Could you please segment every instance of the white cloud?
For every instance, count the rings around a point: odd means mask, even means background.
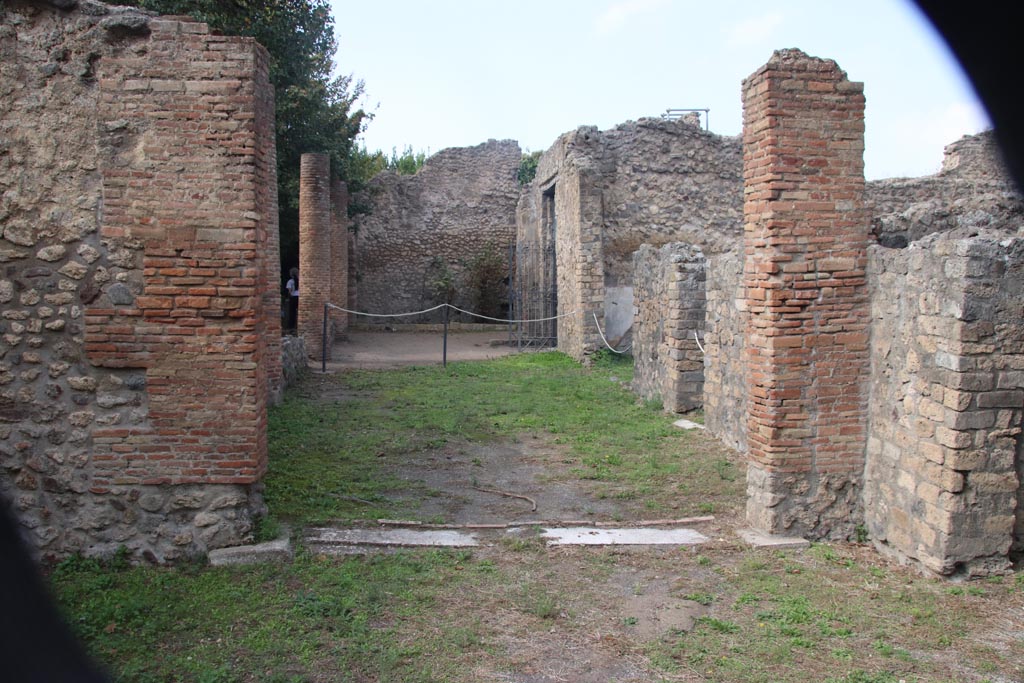
[[[727,31],[726,41],[729,46],[734,47],[756,45],[767,41],[783,22],[783,15],[777,11],[768,14],[748,19],[733,26]]]
[[[595,24],[596,32],[600,35],[606,35],[618,31],[631,17],[656,10],[669,4],[670,0],[619,0],[608,7],[602,14],[597,17]]]

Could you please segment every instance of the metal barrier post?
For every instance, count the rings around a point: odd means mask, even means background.
[[[447,367],[447,343],[449,323],[449,306],[446,304],[444,308],[443,321],[443,367]]]

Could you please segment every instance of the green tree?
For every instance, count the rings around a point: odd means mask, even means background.
[[[538,165],[542,152],[536,151],[531,153],[524,153],[522,157],[517,176],[520,185],[524,186],[532,182],[536,175]]]
[[[395,148],[392,149],[391,157],[386,160],[386,168],[395,171],[401,175],[413,175],[423,167],[428,157],[428,152],[424,151],[414,152],[411,145],[406,145],[400,156]]]
[[[228,35],[251,36],[266,47],[270,55],[270,80],[275,89],[277,160],[282,266],[295,265],[298,259],[298,208],[300,156],[307,151],[329,153],[334,173],[347,183],[353,192],[362,188],[368,178],[365,159],[360,158],[355,141],[370,117],[355,104],[363,92],[363,83],[348,76],[332,77],[337,43],[334,33],[334,23],[327,0],[119,0],[119,2],[164,14],[189,15]]]

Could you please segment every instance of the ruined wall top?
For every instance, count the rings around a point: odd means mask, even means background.
[[[944,148],[944,156],[940,173],[944,175],[956,174],[963,176],[969,175],[977,179],[990,179],[1002,182],[1009,182],[1010,177],[993,130],[986,130],[974,135],[966,135]]]
[[[489,254],[507,264],[507,251],[515,237],[515,208],[519,195],[518,170],[523,155],[517,142],[491,140],[478,146],[446,149],[431,156],[417,173],[403,176],[389,170],[376,176],[355,200],[370,210],[357,218],[357,245],[356,270],[359,281],[358,308],[373,313],[397,313],[426,308],[438,304],[437,283],[447,277],[446,268],[460,281],[469,262]],[[461,293],[456,305],[474,307],[478,304],[464,281],[456,284]]]
[[[721,136],[702,129],[698,123],[684,119],[668,120],[658,117],[628,121],[605,131],[589,125],[562,134],[539,160],[535,181],[523,194],[545,191],[570,169],[585,178],[593,197],[600,197],[600,206],[593,208],[602,234],[605,275],[609,281],[628,284],[632,267],[631,254],[643,244],[662,245],[679,240],[698,244],[709,253],[718,253],[736,247],[742,232],[742,154],[739,136]]]
[[[989,130],[973,135],[968,135],[947,146],[941,170],[937,174],[916,178],[894,178],[868,182],[865,189],[865,199],[872,217],[872,230],[881,245],[889,247],[901,247],[935,232],[955,232],[965,237],[981,228],[1001,231],[1008,235],[1019,234],[1024,224],[1024,198],[1007,171],[993,131]]]

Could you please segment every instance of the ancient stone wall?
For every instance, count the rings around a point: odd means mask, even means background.
[[[634,364],[633,390],[646,400],[658,400],[668,412],[685,412],[703,406],[704,358],[697,339],[704,337],[705,315],[705,257],[700,248],[682,243],[672,243],[659,248],[649,245],[641,245],[634,255],[633,288],[636,299],[636,319],[632,336]]]
[[[745,282],[749,323],[746,336],[750,390],[748,417],[748,522],[764,531],[813,537],[849,537],[858,518],[866,423],[869,306],[866,274],[869,227],[863,208],[863,84],[850,82],[834,62],[810,57],[797,50],[781,50],[744,82]]]
[[[867,527],[876,544],[901,556],[913,558],[937,573],[985,573],[1006,568],[1011,542],[1024,539],[1020,501],[1021,431],[1024,402],[1024,238],[1008,239],[991,230],[971,239],[935,234],[902,250],[871,248],[872,313],[872,357],[870,419],[864,499]]]
[[[267,53],[251,40],[210,35],[205,24],[164,19],[84,0],[74,11],[57,11],[41,3],[8,2],[0,10],[0,257],[3,269],[0,284],[0,487],[28,532],[29,541],[46,554],[109,552],[121,545],[152,560],[168,560],[241,541],[250,533],[253,513],[260,508],[259,481],[266,467],[266,406],[280,387],[280,319],[276,293],[277,215],[272,94]]]
[[[704,408],[706,429],[730,447],[745,453],[747,446],[747,411],[750,391],[747,376],[746,333],[748,323],[746,294],[743,284],[744,254],[739,250],[713,256],[708,259],[706,274],[706,313],[704,339]]]
[[[555,242],[558,288],[558,312],[567,316],[559,321],[558,347],[578,359],[603,347],[594,317],[610,340],[620,339],[631,325],[634,299],[632,254],[643,244],[661,245],[681,240],[701,247],[709,254],[735,247],[741,239],[742,185],[739,139],[716,136],[688,122],[644,118],[603,132],[589,126],[564,134],[541,156],[535,181],[525,190],[517,216],[519,237],[540,234]],[[551,270],[547,261],[538,261],[538,268]],[[547,210],[553,205],[554,220],[549,220]]]
[[[508,275],[509,249],[515,238],[515,209],[519,194],[517,175],[522,153],[515,141],[491,141],[475,147],[445,149],[429,158],[421,171],[408,177],[387,171],[373,179],[359,202],[369,206],[369,213],[357,217],[356,260],[359,310],[374,313],[397,313],[420,310],[445,302],[443,280],[450,279],[454,287],[453,305],[475,312],[480,306],[474,274],[482,271],[484,259],[495,260],[501,267],[501,279]],[[424,322],[440,320],[441,312],[431,315],[401,322]],[[360,318],[357,323],[388,322],[384,319]]]
[[[946,147],[941,171],[937,174],[920,178],[901,178],[867,182],[865,190],[865,204],[872,218],[872,231],[881,245],[900,248],[931,233],[957,230],[963,236],[980,228],[1016,231],[1024,219],[1024,200],[1007,172],[992,130],[975,135],[966,136]]]

